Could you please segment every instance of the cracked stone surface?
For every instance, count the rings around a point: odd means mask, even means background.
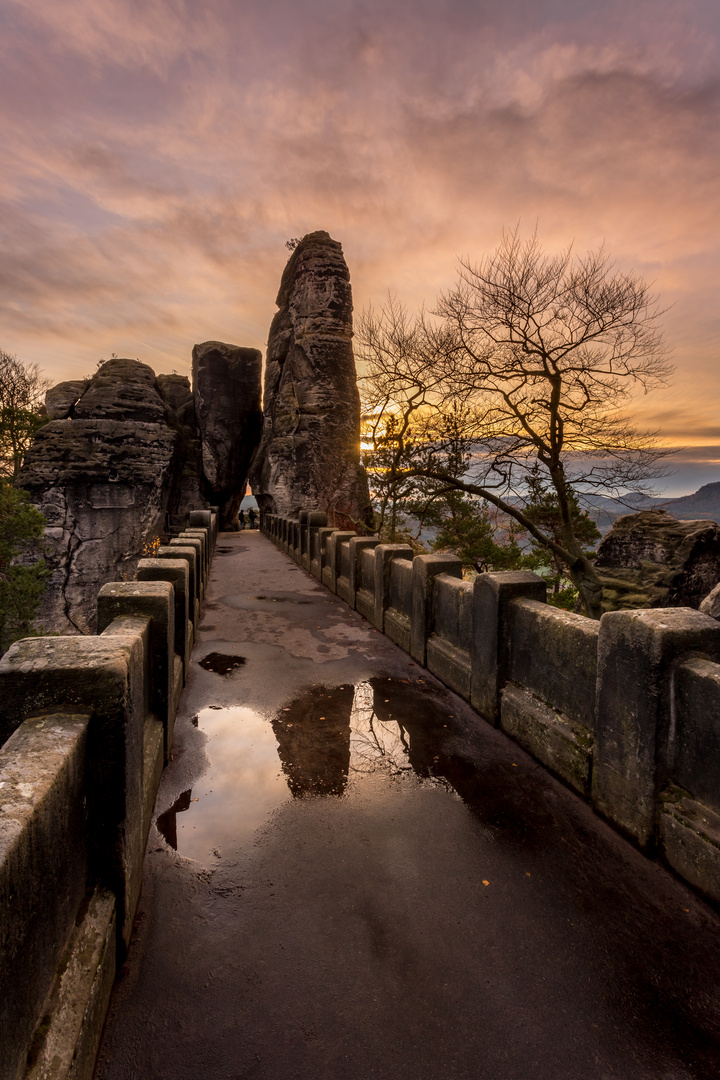
[[[46,630],[63,633],[94,632],[97,592],[107,581],[131,578],[145,542],[163,528],[171,484],[176,433],[165,425],[111,420],[69,420],[54,421],[41,428],[26,461],[20,481],[46,519],[46,559],[51,573],[38,621]]]

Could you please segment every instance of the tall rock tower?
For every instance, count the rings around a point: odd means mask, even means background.
[[[360,406],[352,344],[352,296],[348,270],[340,244],[323,231],[307,234],[292,253],[284,271],[277,300],[279,309],[270,328],[265,379],[263,436],[249,476],[253,491],[263,512],[292,516],[300,510],[325,510],[331,524],[359,529],[371,522],[367,479],[360,463]]]

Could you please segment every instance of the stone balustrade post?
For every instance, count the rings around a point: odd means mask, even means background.
[[[476,710],[495,726],[499,724],[501,691],[507,680],[510,660],[510,639],[508,627],[508,607],[517,597],[545,602],[547,587],[543,579],[529,571],[482,573],[475,579],[473,601],[473,638],[471,650],[471,703]]]
[[[171,544],[159,546],[155,555],[159,559],[169,559],[173,560],[184,559],[189,564],[190,590],[189,597],[191,601],[189,605],[189,617],[195,626],[196,622],[201,594],[201,585],[199,579],[197,563],[198,555],[196,548],[188,545]]]
[[[210,542],[209,529],[202,527],[187,527],[184,531],[180,533],[178,539],[188,538],[201,540],[202,548],[202,558],[204,569],[204,580],[206,583],[209,575],[211,559]]]
[[[374,569],[374,596],[373,623],[378,630],[384,633],[384,622],[385,612],[390,602],[390,563],[395,558],[413,558],[412,546],[400,544],[381,544],[375,545],[374,554],[375,558]]]
[[[348,542],[357,535],[354,531],[337,531],[332,534],[330,539],[331,549],[332,589],[336,594],[338,590],[338,580],[341,576],[342,570],[341,564],[342,552],[342,545],[346,542]]]
[[[318,527],[316,534],[317,552],[317,559],[313,558],[311,564],[311,572],[319,581],[323,582],[323,571],[327,554],[327,546],[329,542],[329,538],[335,530],[332,526]]]
[[[312,573],[313,550],[315,537],[319,528],[327,525],[327,514],[317,511],[309,511],[307,515],[307,522],[305,528],[305,546],[303,552],[302,567]]]
[[[173,585],[167,581],[110,582],[102,587],[97,597],[97,630],[100,635],[116,618],[140,616],[150,618],[150,708],[162,723],[164,731],[164,762],[168,761],[173,738],[174,724],[182,682],[182,662],[175,650],[175,605]]]
[[[88,754],[94,765],[89,773],[87,818],[91,874],[117,895],[119,938],[127,948],[140,889],[145,842],[144,817],[145,700],[146,696],[145,671],[149,634],[149,619],[132,619],[135,630],[92,636],[29,638],[14,642],[0,661],[0,734],[3,738],[19,727],[27,716],[57,710],[61,702],[67,710],[92,710],[88,734]]]
[[[296,561],[302,566],[306,557],[307,542],[308,538],[307,533],[308,511],[300,511],[298,515],[297,546],[297,550]]]
[[[145,558],[138,561],[136,575],[137,581],[168,581],[173,585],[175,606],[174,620],[175,634],[175,651],[182,659],[183,683],[187,677],[191,651],[193,626],[190,612],[194,610],[194,597],[190,590],[190,568],[188,560],[176,558]]]
[[[411,625],[411,641],[410,654],[419,663],[424,665],[426,661],[426,644],[432,630],[433,598],[434,577],[439,574],[445,574],[462,579],[462,562],[457,556],[438,554],[416,556],[413,562],[413,601]]]
[[[188,515],[187,526],[202,527],[206,527],[210,530],[211,540],[211,546],[214,550],[217,538],[219,515],[217,508],[212,508],[208,510],[191,511]]]
[[[201,540],[197,537],[187,537],[185,534],[180,536],[172,538],[169,543],[168,547],[179,549],[193,549],[195,553],[196,593],[199,603],[204,599],[205,585],[205,571]]]
[[[659,810],[658,796],[668,779],[675,736],[676,687],[675,674],[680,663],[693,654],[701,654],[717,662],[720,658],[720,623],[709,616],[688,608],[616,611],[601,616],[598,647],[597,707],[591,795],[593,806],[643,848],[653,845]]]
[[[372,550],[379,546],[380,542],[379,538],[372,538],[355,536],[350,539],[349,578],[349,596],[348,603],[354,610],[356,594],[359,586],[360,576],[360,564],[361,552],[364,550]]]

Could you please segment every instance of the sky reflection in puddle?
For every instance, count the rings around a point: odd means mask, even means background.
[[[247,707],[205,708],[198,713],[197,725],[207,736],[206,752],[211,764],[195,788],[184,792],[156,821],[167,842],[185,856],[207,863],[247,846],[275,808],[291,799],[344,796],[373,776],[394,779],[407,776],[442,783],[432,775],[448,716],[423,690],[392,680],[376,680],[332,688],[314,687],[292,700],[269,720]]]

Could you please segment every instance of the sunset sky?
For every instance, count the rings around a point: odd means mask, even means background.
[[[53,380],[83,376],[111,354],[141,358],[156,370],[188,373],[193,343],[213,338],[264,349],[288,240],[320,227],[342,242],[352,277],[356,310],[394,291],[411,308],[454,281],[458,255],[477,257],[497,246],[503,227],[537,228],[545,247],[594,248],[604,240],[621,269],[634,269],[652,282],[668,312],[663,321],[677,367],[674,385],[637,403],[640,416],[684,449],[664,490],[681,494],[720,477],[720,9],[719,0],[492,0],[21,0],[0,0],[0,228],[0,348],[39,364]]]

